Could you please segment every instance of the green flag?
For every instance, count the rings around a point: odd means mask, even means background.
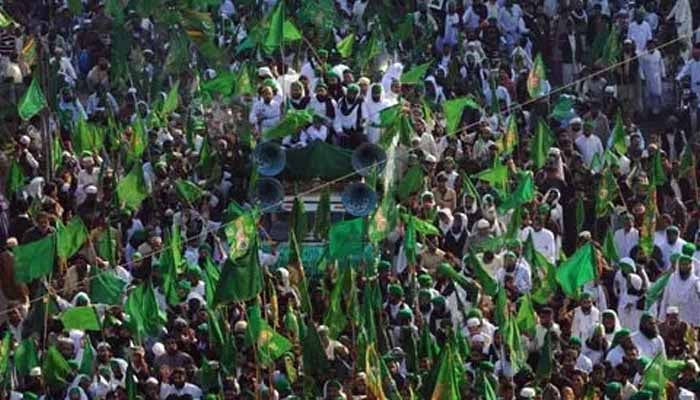
[[[619,41],[619,33],[616,27],[613,27],[609,32],[602,51],[602,56],[600,62],[605,66],[612,66],[618,62],[621,51]]]
[[[127,283],[119,278],[114,271],[108,270],[100,270],[93,268],[94,272],[90,280],[90,293],[92,302],[96,304],[103,304],[112,305],[121,304],[122,296]]]
[[[554,105],[551,117],[559,121],[569,120],[573,116],[574,98],[569,95],[560,95]]]
[[[576,229],[579,233],[582,230],[584,225],[586,216],[584,200],[584,195],[580,193],[577,193],[576,198],[576,206],[575,210],[576,224]]]
[[[179,81],[176,81],[174,85],[172,86],[163,103],[161,109],[161,116],[165,118],[175,111],[177,109],[179,101],[179,96],[178,92],[179,88]]]
[[[67,380],[72,372],[71,367],[56,347],[52,345],[44,355],[42,367],[42,373],[46,382],[50,385],[55,386],[62,386],[68,384]]]
[[[479,282],[483,289],[485,294],[492,296],[496,295],[498,291],[498,281],[489,274],[484,268],[481,262],[473,252],[469,252],[465,261],[465,265],[471,266],[473,273],[474,278]]]
[[[0,8],[0,28],[6,28],[11,25],[16,24],[14,20],[5,10]]]
[[[473,183],[469,177],[466,173],[461,173],[462,185],[462,195],[468,195],[474,198],[478,205],[481,200],[480,196]]]
[[[76,216],[69,221],[69,223],[57,230],[56,237],[57,237],[56,252],[58,257],[65,260],[71,257],[79,251],[88,238],[88,231],[80,217]]]
[[[517,123],[515,114],[511,113],[508,117],[506,124],[506,130],[496,144],[499,146],[499,150],[503,153],[508,154],[512,153],[515,148],[518,144],[519,140],[519,135]]]
[[[16,247],[12,249],[14,255],[15,273],[15,277],[18,282],[28,283],[51,273],[54,266],[54,260],[56,241],[55,234],[51,234],[39,240],[24,244]]]
[[[94,153],[100,151],[104,145],[104,131],[100,126],[90,123],[83,119],[80,119],[72,136],[73,146],[77,153],[88,152]]]
[[[3,338],[2,342],[0,346],[0,381],[5,382],[6,375],[9,370],[10,357],[10,353],[12,338],[12,333],[7,329]]]
[[[68,8],[74,16],[78,16],[82,14],[83,9],[83,5],[81,0],[68,0]]]
[[[333,259],[342,259],[350,255],[358,254],[362,254],[363,249],[364,223],[364,218],[356,218],[351,220],[341,221],[331,226],[329,233],[329,256]]]
[[[94,307],[90,306],[83,306],[79,307],[72,307],[63,312],[61,318],[65,330],[79,330],[100,331],[101,327],[100,320]]]
[[[422,167],[419,165],[415,165],[408,169],[398,184],[397,192],[399,199],[404,200],[423,189],[424,183],[424,173]]]
[[[662,298],[663,294],[672,274],[674,273],[674,269],[669,269],[656,279],[656,281],[650,286],[645,295],[645,309],[648,310],[659,300]]]
[[[164,251],[160,253],[159,264],[159,268],[161,273],[162,283],[162,293],[169,305],[174,306],[180,303],[180,299],[177,291],[178,287],[178,276],[181,264],[182,264],[180,244],[180,234],[179,225],[174,222],[170,230],[165,232]]]
[[[495,162],[493,167],[489,169],[484,170],[473,176],[480,180],[484,181],[489,182],[495,187],[499,190],[505,191],[508,183],[508,170],[505,164],[501,164],[500,162]]]
[[[314,220],[314,231],[318,239],[328,239],[328,235],[330,227],[331,220],[330,197],[330,192],[327,188],[321,194],[316,210]]]
[[[534,336],[537,323],[537,317],[533,306],[532,301],[529,295],[525,295],[520,298],[519,305],[516,317],[516,321],[521,332],[524,332]]]
[[[96,357],[95,350],[92,345],[89,336],[85,335],[83,339],[83,352],[79,368],[79,372],[86,375],[91,376],[95,373],[95,367],[94,362]]]
[[[25,121],[30,119],[41,111],[45,107],[47,106],[47,101],[42,91],[38,78],[35,75],[29,87],[20,100],[18,104],[18,113],[21,119]],[[2,23],[2,16],[0,13],[0,23]]]
[[[527,86],[528,92],[531,98],[537,98],[545,94],[544,91],[545,91],[546,71],[543,59],[541,54],[538,54],[535,59],[533,66],[528,75],[527,82]]]
[[[534,200],[536,191],[532,171],[521,171],[516,174],[517,186],[510,196],[499,206],[499,210],[502,212],[510,209],[517,208]]]
[[[147,137],[145,124],[142,118],[137,118],[131,126],[131,136],[129,137],[128,150],[126,161],[127,168],[140,160],[146,147]]]
[[[290,229],[294,230],[294,232],[297,238],[305,238],[308,232],[308,219],[306,215],[305,208],[304,204],[301,198],[295,197],[292,208],[290,216],[290,221],[289,223]]]
[[[132,168],[130,172],[117,184],[116,191],[119,201],[125,205],[125,206],[135,210],[138,209],[142,201],[148,197],[148,189],[147,189],[142,167],[140,164],[135,164]]]
[[[189,180],[181,179],[175,180],[175,187],[176,191],[180,198],[190,205],[196,202],[204,193],[204,192],[198,185],[193,182]]]
[[[614,208],[613,202],[618,196],[619,191],[616,179],[610,167],[603,169],[596,194],[596,200],[595,213],[597,218],[603,217],[610,214]]]
[[[612,148],[620,155],[626,154],[627,150],[626,136],[624,124],[621,113],[620,112],[616,115],[615,124],[612,134]]]
[[[430,400],[457,400],[461,398],[459,383],[461,378],[460,379],[459,373],[461,369],[455,362],[455,357],[451,346],[447,345],[445,349],[443,350],[438,370],[436,381]]]
[[[480,109],[478,104],[472,97],[463,97],[446,101],[442,103],[443,113],[447,122],[447,134],[452,136],[455,135],[465,107],[468,107],[476,110]]]
[[[551,331],[547,331],[545,335],[544,342],[543,346],[541,350],[538,354],[536,369],[536,376],[539,381],[544,381],[550,379],[552,373],[554,362],[553,356],[552,341],[551,337],[553,333]]]
[[[691,180],[694,179],[696,167],[696,158],[693,153],[692,146],[686,143],[681,155],[680,166],[679,164],[678,174],[680,178],[689,177]]]
[[[159,308],[153,288],[150,283],[143,283],[131,290],[124,306],[124,311],[128,315],[129,319],[128,325],[136,337],[138,342],[142,342],[146,336],[156,336],[160,334],[163,326],[166,324],[167,318],[164,310]]]
[[[646,205],[642,224],[639,230],[639,245],[644,255],[651,256],[654,246],[654,238],[656,227],[657,201],[656,198],[656,187],[650,181],[649,190],[647,194],[647,203]]]
[[[351,33],[336,44],[336,48],[339,54],[342,58],[347,58],[351,56],[353,48],[355,41],[355,34]]]
[[[603,243],[602,247],[602,251],[604,256],[610,263],[614,263],[618,261],[620,257],[614,241],[613,233],[613,229],[609,228],[606,233]]]
[[[215,304],[219,304],[237,301],[247,301],[256,297],[262,291],[262,269],[259,263],[257,237],[248,239],[252,242],[247,252],[241,257],[234,259],[228,258],[222,268],[219,281],[214,296],[215,300]]]
[[[38,354],[35,342],[32,338],[27,338],[22,341],[15,350],[14,359],[14,365],[17,372],[20,376],[28,376],[31,370],[35,367],[39,366]]]
[[[224,227],[224,232],[229,246],[229,258],[234,259],[241,257],[247,254],[252,246],[257,242],[257,214],[254,212],[245,212]]]
[[[576,251],[570,258],[560,265],[557,271],[556,278],[565,294],[569,297],[575,297],[580,289],[583,285],[596,279],[596,262],[594,248],[589,242]]]
[[[349,267],[342,267],[338,272],[333,289],[330,296],[328,309],[324,318],[324,323],[329,329],[329,336],[336,339],[343,331],[347,325],[348,321],[347,310],[343,306],[345,293],[349,293],[353,285],[352,276],[352,269]]]
[[[210,257],[207,257],[204,262],[203,271],[203,280],[205,284],[205,299],[208,304],[214,304],[215,293],[215,289],[218,284],[220,277],[220,271],[218,267],[212,260]]]
[[[400,78],[401,83],[404,84],[414,85],[422,82],[425,75],[431,66],[433,62],[428,62],[423,64],[417,65],[412,68],[408,71],[403,73]]]
[[[329,362],[321,342],[317,329],[312,325],[310,325],[304,338],[302,344],[302,356],[304,368],[304,372],[310,376],[318,376],[327,373],[327,369],[329,366]]]
[[[534,137],[532,139],[530,146],[530,155],[536,168],[539,169],[545,165],[548,155],[549,150],[555,142],[554,138],[548,126],[544,120],[538,119]]]
[[[280,1],[274,10],[270,19],[270,26],[263,42],[263,47],[268,53],[280,47],[286,41],[293,41],[301,39],[301,34],[291,21],[287,21],[285,17],[285,6],[284,1]]]
[[[649,176],[649,184],[655,186],[662,186],[667,183],[667,179],[660,151],[656,151],[652,158],[651,169]]]
[[[13,199],[15,194],[24,187],[25,177],[21,167],[17,159],[13,159],[10,165],[6,182],[6,195],[9,199]]]
[[[218,73],[214,79],[211,79],[202,83],[201,88],[202,92],[210,94],[219,93],[226,97],[230,96],[233,93],[235,85],[236,77],[232,72],[227,71],[223,71]]]
[[[278,333],[262,318],[259,303],[248,307],[248,326],[250,338],[257,346],[258,353],[260,362],[264,365],[269,365],[284,354],[292,349],[292,343],[286,338]]]
[[[275,127],[271,128],[263,133],[263,137],[268,140],[278,139],[290,135],[298,133],[313,122],[313,111],[307,110],[290,110],[284,117]]]

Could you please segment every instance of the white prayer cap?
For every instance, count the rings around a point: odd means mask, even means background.
[[[640,276],[636,274],[630,274],[629,276],[632,287],[636,290],[640,290],[642,286],[642,280]]]
[[[485,336],[481,334],[478,334],[471,337],[471,342],[476,343],[484,343],[486,342],[486,338]]]
[[[88,185],[85,189],[85,193],[90,194],[97,194],[98,192],[98,190],[96,186],[94,185]]]
[[[156,357],[166,353],[163,343],[159,342],[158,342],[153,345],[151,350]]]
[[[246,332],[247,328],[247,324],[248,325],[246,321],[239,321],[234,325],[234,329],[233,329],[235,333],[241,333]]]
[[[527,399],[534,398],[536,395],[536,390],[530,387],[525,387],[519,392],[520,397]]]
[[[667,315],[672,314],[674,315],[679,314],[679,308],[675,306],[670,306],[666,309],[666,313]]]
[[[679,400],[693,400],[696,398],[695,395],[691,392],[683,388],[682,387],[678,397]]]
[[[582,124],[582,119],[579,117],[575,117],[570,120],[570,125],[577,124]]]
[[[477,229],[486,229],[490,227],[490,226],[489,222],[485,219],[481,219],[477,221]]]
[[[215,70],[210,68],[205,70],[205,73],[208,79],[212,79],[216,78],[217,74]]]
[[[23,145],[28,146],[31,142],[31,141],[30,137],[26,135],[22,135],[19,140],[19,142]]]
[[[437,163],[437,161],[436,157],[431,154],[427,154],[425,158],[425,162],[436,163]]]
[[[271,71],[269,67],[260,67],[258,70],[257,75],[260,76],[273,76]]]
[[[159,383],[157,379],[153,377],[149,377],[146,381],[145,383],[148,384],[158,385]]]
[[[467,327],[471,328],[474,327],[479,327],[481,323],[479,319],[474,317],[473,318],[469,318],[467,321]]]
[[[697,373],[700,372],[700,367],[694,359],[690,359],[686,361],[686,365],[688,368],[692,368],[693,371]]]
[[[37,377],[42,375],[42,371],[40,367],[35,367],[31,369],[29,375],[33,377]]]
[[[6,240],[6,245],[9,249],[10,248],[18,246],[18,239],[14,237],[11,237]]]

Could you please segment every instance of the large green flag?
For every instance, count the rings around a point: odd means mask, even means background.
[[[11,199],[13,199],[15,194],[24,186],[25,178],[24,174],[20,165],[17,159],[13,159],[10,165],[6,182],[6,196]]]
[[[59,258],[68,259],[78,252],[88,238],[88,231],[80,217],[76,216],[69,221],[69,223],[57,230],[56,237],[57,235],[56,253]]]
[[[125,304],[124,309],[129,318],[129,327],[135,335],[138,342],[142,342],[146,336],[158,336],[161,332],[161,328],[165,325],[167,318],[164,310],[160,309],[157,302],[154,290],[150,283],[143,283],[131,290]]]
[[[465,264],[471,267],[474,277],[481,286],[485,294],[492,296],[496,295],[498,291],[498,281],[494,278],[486,271],[481,262],[473,252],[469,252],[465,260]]]
[[[142,165],[137,163],[132,168],[130,172],[117,184],[116,191],[119,201],[125,205],[125,206],[135,210],[139,207],[142,201],[148,197],[148,191],[143,173]]]
[[[329,233],[329,256],[333,259],[342,259],[350,255],[362,254],[363,250],[364,222],[364,218],[356,218],[351,220],[341,221],[331,226]]]
[[[256,344],[260,362],[264,365],[270,365],[277,359],[293,348],[291,342],[285,337],[278,333],[262,318],[261,314],[260,305],[256,303],[248,308],[247,312],[249,325],[248,324],[249,333],[251,342]]]
[[[423,81],[423,78],[432,64],[432,62],[428,62],[423,64],[417,65],[405,72],[401,75],[400,80],[402,84],[411,84],[415,85]]]
[[[648,310],[659,300],[662,298],[663,294],[672,274],[673,274],[674,270],[673,269],[669,269],[656,279],[656,281],[650,286],[645,295],[645,309]]]
[[[500,162],[495,162],[493,167],[482,171],[473,176],[476,178],[483,181],[490,182],[497,190],[505,191],[508,183],[508,169],[505,164],[501,164]]]
[[[60,318],[63,324],[65,330],[78,330],[101,331],[101,324],[95,308],[91,306],[82,306],[80,307],[72,307],[63,312]]]
[[[463,113],[464,108],[467,107],[478,110],[480,108],[477,102],[472,97],[463,97],[446,101],[442,103],[443,112],[447,122],[447,134],[453,136],[456,132]]]
[[[38,78],[34,76],[30,86],[21,98],[18,104],[18,113],[21,119],[27,121],[37,114],[44,108],[47,106],[47,101],[42,91]],[[0,15],[0,24],[3,18]]]
[[[351,56],[353,48],[355,41],[355,37],[354,33],[351,33],[348,35],[335,45],[339,55],[343,58],[347,58]]]
[[[270,26],[263,42],[263,47],[265,51],[269,53],[282,46],[283,42],[292,41],[301,39],[301,34],[291,21],[287,21],[285,17],[285,6],[284,1],[280,1],[274,10],[270,19]]]
[[[51,386],[67,385],[67,380],[72,372],[71,367],[56,347],[52,345],[44,355],[42,367],[42,373],[46,382]]]
[[[39,366],[38,354],[35,342],[32,338],[27,338],[22,341],[15,350],[14,361],[15,369],[20,376],[28,376],[31,370],[35,367]]]
[[[178,92],[179,88],[179,81],[176,81],[174,85],[172,86],[163,103],[161,109],[161,113],[160,115],[164,118],[168,116],[177,109],[179,101],[179,96]]]
[[[104,145],[104,130],[96,124],[90,123],[83,119],[80,119],[77,124],[72,136],[73,147],[77,153],[89,152],[94,153],[100,151]]]
[[[457,400],[461,398],[460,390],[459,386],[460,378],[459,374],[462,369],[455,362],[455,357],[452,347],[448,344],[444,350],[443,350],[438,370],[436,382],[430,400]]]
[[[620,155],[624,155],[627,151],[627,147],[625,129],[624,124],[621,113],[619,111],[616,116],[615,123],[612,134],[612,148]]]
[[[516,317],[516,321],[521,332],[524,332],[534,336],[537,323],[537,318],[530,295],[525,295],[520,298],[519,303],[518,309]]]
[[[581,286],[596,279],[596,265],[595,252],[593,247],[589,242],[576,251],[570,258],[560,265],[557,271],[556,278],[565,294],[569,297],[576,297]]]
[[[543,59],[541,54],[538,54],[534,60],[534,64],[528,75],[527,82],[527,86],[528,92],[531,98],[537,98],[544,95],[546,76],[546,71]]]
[[[252,246],[257,242],[257,211],[253,212],[245,212],[239,216],[225,227],[224,230],[229,246],[229,258],[236,259],[247,254]]]
[[[609,32],[603,48],[600,62],[605,66],[610,66],[615,64],[618,62],[620,54],[619,33],[616,27],[613,27]]]
[[[533,174],[529,171],[521,171],[516,174],[517,184],[515,189],[509,197],[499,206],[499,210],[502,212],[510,209],[517,208],[534,200],[536,191]]]
[[[222,71],[217,73],[216,77],[202,83],[201,88],[202,92],[210,94],[219,93],[226,97],[230,96],[233,92],[235,87],[236,79],[236,75],[229,71]]]
[[[52,272],[54,265],[54,260],[56,241],[55,234],[51,234],[39,240],[18,246],[12,249],[14,255],[15,273],[15,277],[18,282],[29,283],[35,279],[40,278]]]
[[[204,194],[204,190],[201,189],[198,185],[193,182],[189,180],[181,179],[175,180],[175,187],[176,191],[180,198],[184,200],[188,204],[193,204]]]
[[[93,268],[94,272],[90,280],[90,293],[92,302],[96,304],[105,304],[110,305],[121,304],[122,295],[126,286],[126,282],[118,277],[114,271],[108,270],[100,270]]]
[[[261,292],[263,283],[262,278],[262,268],[259,263],[257,237],[249,239],[252,243],[249,247],[248,251],[241,257],[234,259],[228,258],[222,268],[220,278],[214,296],[215,300],[215,304],[229,303],[235,301],[247,301],[253,299]]]
[[[533,289],[531,295],[533,301],[538,304],[546,304],[557,289],[556,272],[555,266],[551,264],[547,258],[535,249],[532,234],[530,234],[525,242],[523,249],[523,258],[528,261],[532,268],[533,278]],[[540,273],[544,273],[544,279],[539,279]]]
[[[532,139],[530,146],[530,155],[536,168],[539,169],[545,165],[548,155],[549,150],[555,142],[554,138],[545,120],[539,119],[536,128],[534,137]]]
[[[304,128],[312,123],[314,114],[313,111],[307,110],[290,110],[276,126],[271,128],[263,133],[263,137],[268,140],[270,140],[282,138],[288,135],[293,135],[300,132]]]

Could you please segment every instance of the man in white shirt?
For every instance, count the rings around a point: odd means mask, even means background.
[[[529,235],[532,235],[532,238],[535,249],[544,256],[545,256],[550,263],[556,264],[556,258],[557,248],[555,236],[552,231],[544,227],[544,222],[542,219],[548,218],[544,214],[543,216],[539,216],[534,219]]]
[[[173,369],[170,379],[171,384],[167,384],[165,383],[161,385],[160,396],[160,400],[166,400],[169,396],[174,395],[178,397],[187,395],[191,396],[193,400],[198,400],[202,398],[202,390],[196,385],[186,382],[186,378],[185,369],[181,367],[177,367]]]
[[[644,12],[638,9],[635,13],[635,20],[629,24],[627,37],[632,40],[635,44],[637,55],[646,50],[647,42],[653,38],[652,32],[649,23],[644,20]]]
[[[504,254],[503,263],[503,267],[498,270],[496,274],[496,278],[502,286],[506,286],[506,277],[511,276],[513,279],[515,287],[520,294],[528,293],[532,289],[531,274],[529,267],[519,260],[516,254],[511,251],[509,251]]]
[[[279,122],[281,115],[281,105],[279,101],[273,98],[274,95],[273,90],[270,86],[263,86],[261,89],[261,100],[254,103],[249,115],[249,122],[254,126],[257,131],[261,133],[275,126]]]
[[[686,241],[679,237],[679,228],[673,225],[666,228],[666,241],[661,241],[657,244],[662,254],[662,258],[664,263],[663,268],[666,269],[671,268],[672,265],[671,260],[671,256],[676,253],[681,253]]]
[[[694,46],[692,52],[692,57],[683,67],[676,77],[676,80],[679,81],[688,76],[690,77],[691,89],[693,93],[700,97],[700,43]]]
[[[583,135],[579,136],[575,141],[576,147],[580,153],[586,165],[590,167],[595,156],[597,154],[601,157],[603,156],[604,150],[602,143],[599,137],[593,134],[591,126],[584,125]]]
[[[383,88],[381,84],[372,84],[370,91],[370,97],[363,102],[365,109],[364,115],[368,122],[367,135],[370,142],[375,144],[379,141],[381,133],[380,122],[381,124],[380,115],[381,111],[390,106],[389,102],[384,99],[383,92]]]
[[[632,340],[639,352],[639,356],[644,356],[652,359],[659,355],[661,355],[665,360],[666,354],[664,340],[660,335],[658,329],[654,316],[648,313],[642,315],[639,326],[639,330],[632,335]]]
[[[572,336],[577,337],[584,341],[589,338],[597,324],[600,322],[600,311],[592,304],[592,297],[589,293],[585,292],[581,294],[580,305],[574,309],[574,319],[573,317],[571,332]]]
[[[623,227],[617,230],[614,234],[613,241],[620,257],[621,258],[630,257],[630,250],[637,245],[639,241],[639,231],[634,226],[634,217],[630,214],[625,214],[623,217]]]

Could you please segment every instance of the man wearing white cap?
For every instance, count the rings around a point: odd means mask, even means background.
[[[677,271],[673,272],[664,290],[664,293],[660,304],[661,312],[658,318],[662,321],[666,321],[666,311],[671,307],[677,307],[679,311],[680,319],[687,322],[694,327],[700,326],[700,279],[693,272],[692,259],[686,255],[680,255],[678,262],[678,266]]]
[[[534,388],[528,387],[523,387],[519,393],[518,399],[521,400],[530,399],[534,399],[536,396],[536,392]]]
[[[16,156],[19,163],[24,170],[24,174],[30,176],[36,175],[36,172],[39,167],[39,164],[29,149],[29,145],[31,144],[31,140],[29,136],[23,134],[18,141],[18,145],[16,151]]]
[[[661,335],[664,339],[666,347],[667,356],[672,359],[682,358],[688,349],[688,344],[685,339],[689,329],[693,329],[685,321],[681,321],[679,315],[680,312],[677,306],[671,306],[666,309],[666,320],[659,325],[659,330]]]

